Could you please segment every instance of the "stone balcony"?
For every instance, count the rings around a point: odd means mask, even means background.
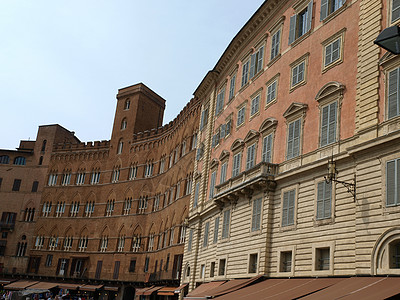
[[[243,196],[247,198],[251,198],[254,192],[259,190],[266,191],[272,191],[276,188],[275,176],[278,174],[279,166],[280,165],[262,162],[250,169],[242,172],[235,177],[229,179],[223,183],[216,186],[215,189],[215,194],[213,198],[214,203],[219,207],[222,208],[226,202],[234,204],[238,201],[239,197]]]

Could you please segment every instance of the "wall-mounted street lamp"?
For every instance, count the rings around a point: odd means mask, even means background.
[[[348,192],[352,194],[354,201],[356,201],[356,176],[354,173],[354,178],[353,183],[350,183],[342,181],[336,179],[336,174],[337,176],[338,172],[336,168],[336,163],[333,159],[333,155],[330,160],[328,162],[328,172],[327,176],[324,176],[325,182],[328,184],[332,183],[330,182],[340,183],[346,187]]]
[[[400,27],[399,27],[395,25],[387,28],[382,31],[373,43],[377,45],[392,53],[397,55],[400,54]]]

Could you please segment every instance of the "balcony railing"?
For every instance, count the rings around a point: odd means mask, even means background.
[[[223,206],[226,202],[236,203],[240,196],[246,196],[250,199],[255,190],[266,190],[273,191],[276,186],[275,177],[278,173],[279,165],[263,162],[261,162],[250,169],[242,172],[238,175],[229,179],[223,183],[216,186],[215,189],[215,194],[213,199],[217,206]]]

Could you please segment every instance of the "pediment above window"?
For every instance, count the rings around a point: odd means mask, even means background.
[[[380,58],[379,63],[379,65],[383,67],[384,69],[393,67],[394,66],[399,64],[400,59],[399,55],[396,55],[389,52],[387,52]]]
[[[278,121],[274,118],[267,118],[261,125],[259,129],[260,134],[261,133],[269,131],[275,129],[277,125]]]
[[[293,102],[284,113],[283,115],[286,119],[290,119],[291,117],[296,116],[302,114],[304,114],[306,110],[308,107],[308,105],[303,103],[299,103]]]
[[[217,167],[219,163],[219,160],[215,158],[213,159],[212,159],[210,163],[210,167],[211,169]]]
[[[231,147],[231,151],[235,151],[239,149],[244,147],[244,141],[240,139],[236,139],[238,140],[235,140]]]
[[[316,100],[320,102],[321,100],[333,97],[338,97],[343,95],[343,92],[345,88],[345,86],[338,82],[334,81],[326,84],[320,89],[315,98]]]
[[[250,130],[247,134],[244,140],[245,143],[248,143],[253,140],[257,138],[258,138],[259,134],[260,134],[259,132],[254,130]]]
[[[220,161],[224,160],[225,158],[229,157],[230,153],[229,151],[225,150],[223,150],[220,155],[219,158]]]

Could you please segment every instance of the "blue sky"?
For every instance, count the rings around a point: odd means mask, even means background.
[[[1,109],[0,128],[0,149],[13,149],[19,146],[19,140],[35,139],[38,126],[57,123],[76,133],[81,142],[110,139],[116,103],[115,96],[119,88],[142,82],[167,100],[164,123],[171,121],[192,97],[193,93],[208,71],[212,69],[232,39],[263,2],[262,0],[204,0],[200,1],[180,0],[144,0],[1,0],[0,5],[0,92]]]

